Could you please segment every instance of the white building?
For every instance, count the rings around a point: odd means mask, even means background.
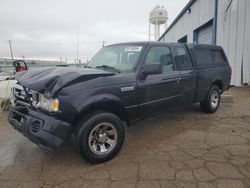
[[[246,83],[250,84],[250,0],[190,0],[189,2],[160,38],[159,41],[174,42],[210,44],[219,45],[223,47],[227,55],[232,68],[232,85],[239,86]]]

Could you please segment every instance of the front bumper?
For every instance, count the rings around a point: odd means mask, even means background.
[[[20,107],[11,107],[8,119],[13,128],[20,132],[30,140],[43,148],[54,149],[62,144],[70,135],[73,131],[72,125],[68,123],[55,118],[56,117],[49,116],[41,112],[36,111],[31,109],[27,107]]]

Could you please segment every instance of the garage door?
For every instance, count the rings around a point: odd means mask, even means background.
[[[198,31],[198,43],[201,44],[212,44],[212,30],[213,32],[212,27],[212,25],[210,25],[206,27],[199,30]]]

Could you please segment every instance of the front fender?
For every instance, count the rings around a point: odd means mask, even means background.
[[[83,103],[82,102],[82,107],[75,121],[77,123],[76,124],[83,118],[94,112],[99,111],[104,111],[112,113],[118,116],[122,121],[126,121],[128,124],[128,116],[126,111],[125,110],[120,98],[114,95],[110,94],[102,94],[98,95],[91,97]]]
[[[115,103],[119,105],[119,106],[123,106],[120,98],[117,96],[110,94],[99,94],[94,96],[93,96],[88,99],[82,103],[80,110],[80,112],[84,111],[85,109],[94,104],[103,103]]]

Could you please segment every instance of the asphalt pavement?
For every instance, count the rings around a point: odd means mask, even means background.
[[[103,164],[95,165],[90,164],[82,159],[77,150],[73,138],[71,138],[64,144],[54,152],[44,151],[17,132],[11,127],[7,121],[7,113],[0,114],[0,187],[29,187],[33,188],[38,187],[98,187],[103,188],[107,187],[130,188],[158,188],[162,187],[171,188],[178,188],[182,187],[189,188],[211,188],[215,187],[222,188],[233,188],[250,187],[250,87],[244,87],[242,88],[233,88],[224,94],[221,105],[217,113],[213,114],[206,114],[200,111],[199,106],[195,105],[189,108],[181,110],[174,110],[143,121],[134,126],[127,128],[125,144],[118,156],[112,160]]]

